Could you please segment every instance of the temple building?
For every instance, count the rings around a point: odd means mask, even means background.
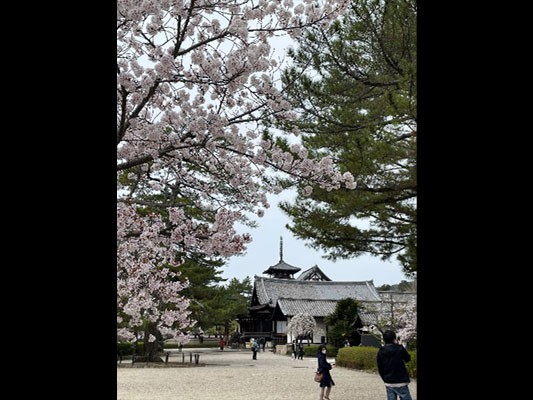
[[[301,271],[301,268],[289,264],[283,260],[283,243],[281,238],[280,243],[280,258],[278,263],[267,268],[263,273],[269,275],[269,277],[255,275],[251,303],[248,316],[240,318],[241,332],[244,338],[255,337],[263,337],[277,344],[283,344],[290,343],[295,338],[287,334],[287,325],[293,316],[303,312],[308,313],[314,317],[317,324],[317,328],[310,339],[310,343],[326,343],[328,339],[328,328],[325,322],[325,317],[334,312],[337,302],[345,298],[353,298],[371,312],[362,312],[360,316],[354,316],[354,328],[361,332],[376,319],[380,309],[386,309],[383,305],[386,300],[375,287],[373,281],[333,281],[316,265],[302,272],[295,278],[295,274]]]

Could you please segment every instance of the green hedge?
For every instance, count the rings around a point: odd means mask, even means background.
[[[132,355],[133,346],[133,342],[117,342],[117,354],[124,356]],[[143,345],[141,341],[137,346],[136,354],[142,354],[143,352]]]
[[[317,355],[318,349],[321,345],[308,345],[304,343],[304,356],[307,357],[316,357]],[[338,350],[336,347],[328,345],[327,348],[327,357],[330,358],[336,357]],[[289,354],[291,354],[290,349],[290,344],[289,347]]]
[[[406,363],[407,369],[411,378],[417,378],[417,352],[416,350],[412,350],[407,352],[411,355],[411,359],[407,364]]]
[[[336,358],[336,362],[338,366],[355,369],[368,370],[368,371],[377,372],[377,354],[378,348],[372,347],[363,347],[359,346],[357,347],[347,347],[339,349],[338,354]],[[409,351],[412,360],[405,365],[411,378],[417,378],[417,353],[415,349],[414,351]]]
[[[336,358],[336,363],[338,366],[355,369],[369,370],[370,371],[377,372],[377,362],[376,358],[378,349],[374,347],[359,347],[344,347],[340,349]]]

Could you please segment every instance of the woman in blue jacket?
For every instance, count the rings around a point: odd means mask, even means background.
[[[331,389],[335,384],[331,376],[330,371],[333,368],[334,364],[333,365],[327,362],[326,355],[327,350],[325,345],[320,345],[317,355],[318,363],[318,371],[323,374],[323,378],[320,384],[320,395],[319,400],[330,400],[329,396]]]

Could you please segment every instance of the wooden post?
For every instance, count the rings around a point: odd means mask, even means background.
[[[135,363],[137,342],[134,342],[132,348],[132,365],[136,364]]]

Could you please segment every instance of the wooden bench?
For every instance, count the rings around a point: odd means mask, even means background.
[[[199,365],[200,353],[196,352],[189,352],[189,363],[192,364],[194,357],[194,363]],[[175,353],[177,352],[165,351],[165,364],[167,364],[171,353]],[[185,361],[185,352],[179,352],[177,353],[182,355],[182,362],[184,365]]]

